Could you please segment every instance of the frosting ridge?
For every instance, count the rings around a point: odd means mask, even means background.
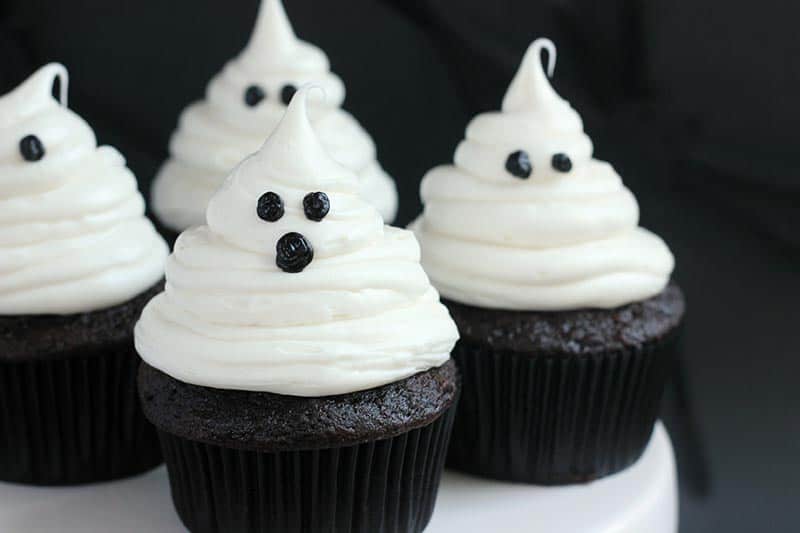
[[[170,157],[158,173],[153,185],[152,202],[155,213],[166,226],[179,231],[202,223],[205,207],[222,180],[239,161],[257,150],[281,119],[286,109],[285,97],[302,84],[312,82],[325,90],[326,98],[312,98],[308,112],[323,144],[334,159],[358,174],[361,194],[378,209],[387,221],[393,220],[398,205],[395,183],[378,164],[374,142],[353,116],[340,108],[345,96],[345,88],[340,78],[330,70],[328,58],[321,49],[296,37],[280,0],[263,0],[250,41],[241,53],[231,61],[208,83],[205,100],[189,105],[180,116],[178,128],[170,141]],[[250,87],[256,87],[258,98],[249,102],[244,97]]]
[[[465,138],[456,149],[453,165],[436,167],[427,173],[420,188],[425,211],[412,225],[423,248],[423,266],[443,296],[467,304],[492,308],[542,310],[564,310],[585,307],[612,308],[655,295],[667,285],[675,261],[662,239],[638,226],[639,212],[637,201],[610,164],[593,158],[593,144],[584,132],[581,117],[552,87],[541,61],[542,51],[548,51],[550,72],[555,66],[555,48],[551,40],[539,39],[530,45],[503,101],[502,111],[480,114],[467,125]]]
[[[137,348],[144,361],[180,380],[204,386],[304,396],[326,396],[377,387],[445,363],[457,337],[456,328],[421,267],[419,247],[411,232],[383,225],[380,214],[360,197],[358,176],[328,156],[307,116],[309,87],[298,90],[277,128],[257,152],[244,159],[231,173],[209,203],[206,215],[207,225],[188,230],[180,236],[167,263],[165,292],[155,298],[145,309],[135,332]],[[313,248],[313,259],[298,273],[281,270],[275,245],[290,232],[299,232]],[[307,194],[322,191],[330,201],[330,209],[319,222],[308,217],[303,202]],[[259,197],[269,191],[282,200],[282,215],[262,219],[256,208]]]
[[[144,204],[134,176],[126,166],[124,157],[111,146],[98,146],[93,130],[83,119],[66,107],[68,75],[64,66],[53,63],[41,68],[12,92],[0,97],[0,194],[0,314],[67,314],[91,311],[120,304],[149,288],[162,277],[167,246],[144,215]],[[39,151],[32,153],[21,144],[29,137]],[[60,99],[52,98],[55,79],[60,79]]]

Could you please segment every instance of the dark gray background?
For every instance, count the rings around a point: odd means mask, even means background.
[[[419,213],[418,183],[427,168],[450,160],[468,119],[476,113],[496,107],[528,43],[537,36],[550,36],[560,46],[554,86],[582,113],[599,157],[612,161],[641,202],[642,224],[663,235],[677,256],[676,276],[690,300],[684,354],[664,401],[664,414],[677,448],[682,492],[682,532],[798,531],[796,504],[800,491],[800,395],[798,391],[800,323],[800,171],[797,128],[800,123],[800,41],[790,1],[772,0],[758,2],[701,0],[648,1],[506,0],[339,0],[285,0],[298,35],[323,47],[348,88],[346,105],[374,136],[383,166],[397,179],[401,196],[400,225]],[[54,59],[71,69],[71,105],[94,125],[101,142],[116,145],[126,154],[145,191],[161,159],[181,108],[202,96],[206,81],[246,43],[257,7],[257,0],[229,2],[206,0],[0,0],[0,90],[12,88],[37,66]]]

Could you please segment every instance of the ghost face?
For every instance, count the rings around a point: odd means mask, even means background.
[[[521,179],[529,179],[534,173],[534,168],[530,156],[526,150],[517,150],[509,154],[506,160],[505,167],[506,171],[513,177]],[[550,167],[555,171],[561,173],[569,173],[572,169],[572,161],[566,153],[559,152],[552,155],[550,159]]]
[[[276,102],[280,102],[283,106],[288,106],[297,89],[296,85],[292,83],[286,83],[273,93],[271,93],[261,85],[257,84],[250,85],[245,89],[243,99],[245,106],[249,108],[255,108],[270,100],[270,98]]]
[[[282,271],[289,273],[300,273],[312,262],[314,255],[313,247],[305,236],[297,232],[290,232],[283,235],[276,244],[276,264]],[[286,214],[283,199],[276,193],[272,191],[267,191],[259,197],[256,208],[256,214],[263,221],[273,223],[281,219]],[[309,193],[303,198],[302,205],[304,214],[307,219],[316,222],[321,222],[330,211],[330,201],[326,193],[317,191]]]

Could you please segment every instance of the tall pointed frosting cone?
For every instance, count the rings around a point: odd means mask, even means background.
[[[357,177],[330,157],[312,127],[308,115],[308,100],[325,100],[324,92],[318,87],[308,84],[299,89],[288,106],[285,114],[276,128],[254,157],[268,169],[269,178],[294,186],[330,190],[346,190],[353,193],[357,188]]]
[[[280,51],[281,47],[293,44],[297,41],[296,36],[283,6],[281,0],[263,0],[260,6],[256,23],[250,42],[248,46],[275,47]]]
[[[556,61],[556,48],[552,41],[546,38],[541,38],[534,41],[529,47],[525,54],[519,69],[512,81],[503,100],[502,109],[507,112],[520,111],[530,111],[543,113],[562,112],[566,108],[574,113],[568,103],[558,95],[552,86],[548,78],[548,74],[552,76]],[[542,53],[545,49],[548,54],[548,73],[545,72],[542,60]]]
[[[251,63],[253,67],[264,70],[281,66],[290,68],[297,71],[329,68],[329,64],[326,56],[320,49],[297,38],[283,6],[281,0],[262,0],[254,29],[248,44],[240,56],[243,61]]]

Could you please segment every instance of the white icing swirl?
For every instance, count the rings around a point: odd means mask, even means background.
[[[93,130],[84,120],[66,107],[67,71],[61,64],[50,64],[41,68],[16,89],[0,98],[0,315],[45,314],[67,314],[92,311],[122,303],[154,285],[162,276],[167,246],[144,215],[144,204],[134,176],[127,168],[123,156],[111,146],[98,146]],[[21,155],[20,140],[34,134],[45,148],[44,158],[29,162]],[[55,79],[61,82],[61,103],[51,95]]]
[[[146,362],[182,381],[210,387],[258,391],[301,396],[320,396],[346,393],[383,385],[445,363],[459,334],[419,263],[419,248],[412,232],[383,225],[379,213],[358,196],[358,176],[328,157],[310,125],[306,110],[307,88],[301,88],[277,128],[260,149],[237,166],[207,206],[207,225],[183,232],[166,264],[166,290],[146,307],[135,331],[137,349]],[[300,232],[314,247],[314,260],[300,273],[285,273],[276,264],[276,242],[288,232]],[[270,191],[280,195],[286,212],[277,222],[267,222],[258,217],[256,209],[259,196]],[[302,203],[306,193],[324,191],[330,199],[330,211],[319,223],[306,218]]]
[[[394,182],[377,162],[375,145],[370,137],[350,114],[340,108],[345,96],[345,88],[340,78],[331,72],[328,59],[322,50],[296,38],[280,0],[263,0],[254,32],[246,49],[212,79],[207,89],[205,100],[191,104],[183,113],[170,145],[171,156],[159,172],[153,185],[152,202],[154,211],[164,225],[179,231],[202,223],[207,203],[230,170],[245,157],[257,150],[281,119],[286,109],[281,99],[282,88],[289,83],[297,87],[310,81],[324,89],[327,98],[313,98],[309,111],[315,129],[325,147],[335,160],[357,173],[361,195],[375,206],[388,223],[394,219],[397,208],[397,192]],[[244,97],[248,86],[260,86],[267,96],[253,108],[246,105]]]
[[[443,296],[467,304],[491,308],[523,310],[563,310],[592,307],[611,308],[653,296],[665,287],[675,263],[669,249],[659,237],[638,226],[638,203],[610,164],[592,158],[593,146],[576,111],[553,90],[544,71],[541,58],[542,49],[548,49],[551,72],[555,62],[555,47],[548,39],[539,39],[531,45],[503,101],[502,111],[482,114],[473,119],[455,153],[455,165],[433,168],[425,177],[420,188],[425,212],[413,225],[422,246],[424,267]],[[533,169],[529,179],[520,179],[505,169],[508,156],[519,150],[527,152]],[[567,154],[573,167],[567,172],[555,170],[552,159],[555,154]]]

